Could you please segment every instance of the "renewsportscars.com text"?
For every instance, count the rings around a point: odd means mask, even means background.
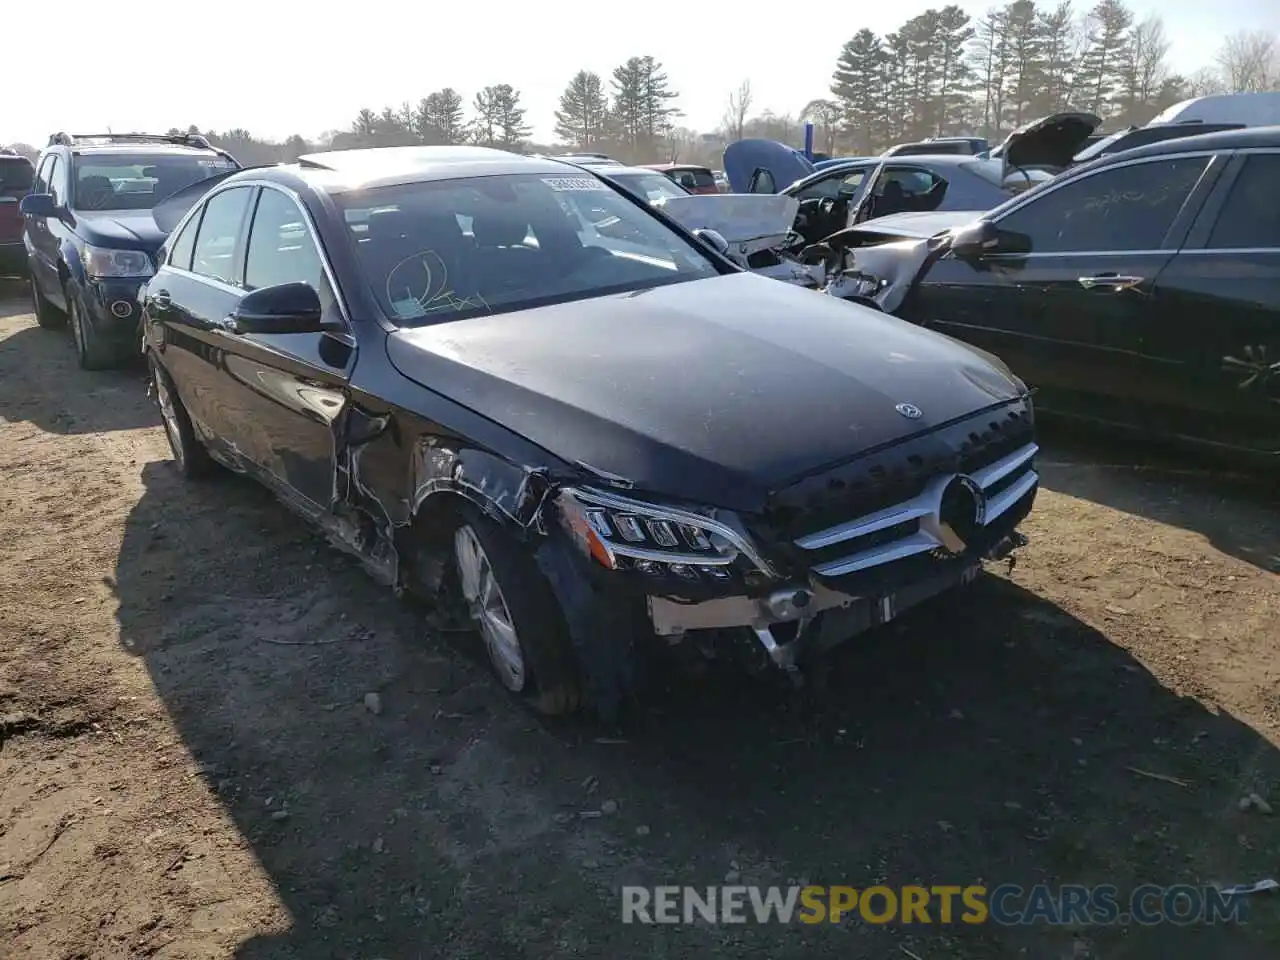
[[[850,886],[763,887],[757,886],[692,887],[688,886],[622,887],[622,922],[632,924],[748,923],[769,924],[837,924],[851,919],[873,924],[935,924],[1058,925],[1163,924],[1187,925],[1244,922],[1247,899],[1204,886],[1146,884],[1124,895],[1116,886],[1039,885],[1028,888],[1006,884],[990,888],[984,885],[914,885],[895,888],[879,885],[861,888]]]

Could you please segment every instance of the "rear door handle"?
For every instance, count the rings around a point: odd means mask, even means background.
[[[1135,287],[1142,283],[1143,278],[1134,276],[1123,276],[1112,273],[1105,273],[1096,275],[1079,277],[1078,282],[1084,289],[1089,290],[1102,288],[1118,291]]]

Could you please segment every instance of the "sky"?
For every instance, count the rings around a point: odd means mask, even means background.
[[[358,110],[417,100],[443,85],[459,88],[468,102],[483,85],[508,82],[519,90],[536,140],[549,141],[559,95],[578,68],[607,74],[630,55],[652,55],[664,65],[688,126],[706,131],[719,125],[728,92],[749,77],[756,111],[797,112],[807,101],[825,95],[841,44],[865,26],[882,35],[941,0],[903,0],[890,4],[811,5],[816,15],[807,22],[799,8],[761,1],[690,6],[535,4],[506,0],[466,3],[365,0],[346,6],[273,0],[213,0],[198,6],[177,0],[119,16],[98,0],[61,0],[51,21],[48,5],[7,0],[3,68],[10,80],[0,110],[0,143],[20,141],[42,146],[51,132],[158,131],[195,124],[203,129],[245,128],[258,137],[281,139],[295,132],[312,138],[327,130],[348,127]],[[1129,0],[1139,18],[1155,10],[1164,18],[1173,68],[1188,73],[1211,62],[1225,35],[1241,29],[1280,30],[1280,4],[1272,0]],[[975,17],[994,5],[988,0],[960,4]],[[30,88],[17,96],[17,78],[26,78]]]

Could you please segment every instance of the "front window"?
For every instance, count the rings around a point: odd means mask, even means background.
[[[649,203],[653,203],[669,198],[687,196],[689,192],[661,174],[614,174],[610,178],[620,186],[639,198]]]
[[[1150,251],[1165,249],[1166,236],[1207,166],[1207,156],[1174,158],[1126,165],[1108,166],[1042,194],[996,220],[1001,230],[1024,235],[1031,253]]]
[[[82,211],[117,210],[149,210],[166,197],[199,181],[236,168],[232,161],[219,155],[178,154],[142,155],[113,153],[84,155],[78,158],[75,168],[74,208]]]
[[[720,271],[697,246],[590,174],[522,174],[422,182],[374,188],[338,195],[360,263],[374,293],[390,316],[410,326],[515,310],[717,276]]]

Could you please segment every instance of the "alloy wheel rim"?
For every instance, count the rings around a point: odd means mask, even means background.
[[[526,674],[523,654],[511,615],[484,548],[470,525],[463,524],[455,533],[455,556],[463,593],[474,621],[485,643],[489,658],[502,683],[510,690],[517,693],[524,689]]]
[[[156,376],[156,394],[167,436],[174,458],[181,462],[183,458],[180,430],[172,397],[162,377]]]

